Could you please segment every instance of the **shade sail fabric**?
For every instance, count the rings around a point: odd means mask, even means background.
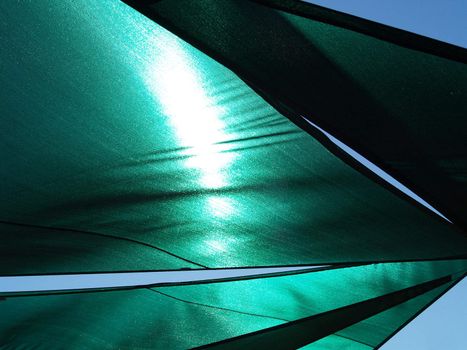
[[[254,317],[237,313],[216,314],[215,310],[194,305],[189,305],[175,301],[146,289],[128,291],[119,291],[89,294],[78,294],[38,297],[29,297],[10,299],[0,302],[2,317],[0,321],[2,345],[7,349],[28,348],[41,349],[62,349],[66,343],[66,349],[189,349],[194,345],[235,335],[239,332],[255,331],[257,327],[266,327],[278,324],[280,321]],[[237,327],[231,329],[222,321],[228,320]]]
[[[392,263],[378,264],[316,272],[298,275],[199,285],[123,291],[97,292],[57,295],[9,297],[0,301],[0,338],[6,349],[18,347],[29,348],[61,348],[65,338],[68,349],[131,349],[156,348],[185,349],[268,328],[301,318],[320,314],[425,283],[447,276],[454,278],[467,269],[467,261],[440,261],[438,262]],[[396,312],[383,319],[387,324],[385,329],[396,328],[406,320],[407,314]],[[427,292],[427,301],[435,296]],[[357,330],[356,339],[363,333]],[[439,288],[449,287],[449,282]],[[418,311],[414,307],[409,313]]]
[[[465,71],[457,63],[429,56],[417,70],[402,66],[407,79],[403,96],[393,89],[398,77],[371,80],[388,62],[366,62],[353,47],[409,62],[420,60],[407,50],[392,54],[392,44],[382,43],[321,24],[245,2],[159,2],[153,9],[175,28],[181,22],[193,36],[179,38],[117,0],[90,2],[82,0],[0,4],[0,57],[1,83],[0,155],[2,160],[0,195],[0,275],[176,269],[419,260],[427,261],[374,264],[280,277],[180,286],[69,294],[0,296],[0,345],[4,348],[89,349],[187,348],[204,345],[261,330],[268,333],[276,325],[290,326],[307,317],[313,326],[321,322],[318,344],[366,344],[373,348],[466,271],[466,261],[452,258],[467,255],[467,240],[463,231],[373,179],[317,133],[308,134],[294,117],[301,113],[397,176],[461,227],[463,158],[452,149],[462,150],[462,132],[456,113],[463,111],[461,79]],[[256,40],[255,46],[271,55],[252,61],[252,46],[229,35],[235,26],[240,36],[250,29],[242,21],[269,10],[254,23],[262,26],[255,34],[288,28],[275,42]],[[200,45],[221,43],[230,59],[248,64],[252,88],[226,67],[189,45],[184,39]],[[445,128],[433,122],[435,107],[445,109],[446,127],[455,129],[447,140]],[[412,94],[408,93],[436,77],[441,85]],[[434,98],[414,112],[412,104],[429,96]],[[223,41],[210,36],[213,28],[223,35]],[[433,137],[439,148],[423,142]],[[440,185],[430,190],[437,175]],[[182,18],[187,10],[192,12],[189,20]],[[443,80],[455,76],[447,88]],[[349,44],[336,46],[344,37]]]
[[[301,116],[305,116],[379,166],[416,192],[459,226],[467,230],[467,193],[466,178],[467,128],[465,116],[467,112],[467,50],[296,0],[273,0],[251,1],[219,0],[145,1],[125,0],[130,4],[232,69],[291,118],[306,128],[300,120]]]
[[[353,340],[344,338],[337,335],[333,335],[326,337],[319,340],[310,344],[300,348],[300,350],[343,350],[341,349],[350,350],[370,350],[374,348],[365,344],[360,343]]]
[[[318,340],[332,333],[378,313],[383,312],[411,298],[427,292],[450,281],[450,277],[446,277],[387,294],[334,310],[301,319],[255,332],[213,343],[207,345],[199,348],[204,348],[220,350],[232,350],[250,348],[266,348],[276,350],[294,350],[301,347]]]
[[[467,260],[454,260],[452,261],[372,264],[359,267],[337,269],[291,276],[224,283],[205,284],[180,287],[165,287],[155,289],[170,296],[190,302],[197,302],[229,309],[234,309],[253,314],[260,314],[291,321],[338,308],[377,296],[385,294],[452,274],[461,273],[467,269]]]
[[[228,69],[121,2],[107,0],[96,3],[80,2],[37,2],[27,5],[15,2],[1,5],[0,23],[2,36],[0,55],[2,73],[0,139],[2,185],[0,189],[1,250],[0,265],[3,275],[66,272],[149,270],[200,267],[256,266],[446,258],[467,254],[467,237],[451,224],[382,187],[345,163],[271,106]],[[308,105],[317,106],[317,102],[311,99]]]
[[[117,239],[107,235],[98,235],[93,232],[89,232],[33,227],[0,223],[0,230],[2,238],[0,242],[0,275],[35,274],[52,272],[57,273],[77,273],[85,271],[113,271],[124,269],[133,271],[138,270],[143,270],[153,267],[162,270],[188,268],[200,268],[198,266],[139,242],[125,239]]]
[[[372,349],[379,346],[383,343],[394,333],[398,331],[400,326],[404,325],[408,321],[421,310],[430,304],[431,302],[439,297],[455,283],[453,282],[446,286],[442,286],[414,298],[408,301],[351,326],[342,330],[337,333],[321,339],[302,348],[304,350],[314,350],[325,349],[329,350],[338,349]]]
[[[447,286],[440,287],[419,296],[413,299],[352,326],[339,332],[338,335],[346,337],[354,337],[360,341],[373,346],[379,346],[383,343],[403,326],[422,310],[429,305],[435,300],[440,297],[459,280],[457,280]],[[396,317],[401,322],[398,326],[393,321]]]

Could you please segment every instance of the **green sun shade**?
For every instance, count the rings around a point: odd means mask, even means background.
[[[298,349],[303,350],[370,350],[374,349],[374,347],[364,344],[358,342],[352,339],[348,339],[337,335],[331,335],[321,339],[317,341]]]
[[[303,350],[339,350],[344,349],[348,350],[357,349],[372,349],[380,345],[389,337],[421,310],[441,295],[456,282],[450,282],[449,284],[441,286],[394,307],[344,329],[330,336],[323,338],[304,347]]]
[[[58,2],[0,3],[0,71],[1,75],[0,166],[0,276],[36,274],[315,264],[346,264],[350,266],[302,274],[193,285],[92,292],[0,294],[0,344],[2,348],[71,349],[183,349],[199,346],[243,349],[247,343],[281,348],[368,349],[379,345],[411,317],[451,286],[467,269],[467,250],[466,223],[465,161],[466,57],[464,50],[295,1],[263,1],[268,7],[254,2],[218,0],[130,1],[156,23],[118,0]],[[350,146],[397,179],[440,212],[441,216],[399,192],[342,151],[332,137]],[[318,126],[307,125],[302,116]]]
[[[2,117],[0,123],[1,178],[0,201],[0,265],[2,274],[172,269],[206,266],[215,267],[407,260],[456,257],[467,254],[467,240],[464,234],[443,219],[384,188],[342,161],[315,139],[278,112],[228,69],[120,1],[95,1],[13,3],[0,5],[0,24],[2,36],[0,53]],[[194,5],[180,3],[175,7],[188,14]],[[317,108],[321,105],[313,98],[307,104]],[[309,80],[317,88],[324,82]],[[219,9],[229,2],[218,1]],[[399,147],[398,138],[390,146]],[[161,1],[161,5],[179,3]],[[193,19],[202,20],[193,11]],[[331,109],[341,104],[332,102]]]
[[[220,350],[253,349],[255,348],[281,350],[294,350],[310,343],[318,340],[336,331],[384,311],[401,303],[451,281],[451,277],[447,277],[431,281],[377,297],[331,311],[300,319],[285,324],[272,327],[215,343],[209,344],[202,348],[216,349]]]
[[[431,291],[439,291],[449,287],[450,283],[467,269],[467,261],[454,260],[450,261],[402,263],[385,263],[315,272],[297,275],[242,281],[149,289],[38,296],[9,296],[0,301],[0,338],[6,349],[19,347],[53,349],[63,347],[65,338],[68,349],[132,349],[147,348],[184,349],[204,345],[280,325],[289,326],[287,322],[309,317],[319,321],[328,313],[332,319],[337,319],[343,309],[347,310],[345,320],[374,315],[381,304],[385,307],[402,302],[407,298],[416,298],[420,293],[428,301],[436,296]],[[379,335],[397,328],[424,305],[422,301],[404,312],[388,313],[391,309],[382,314],[385,327]],[[369,336],[359,328],[353,331],[350,327],[342,332],[356,340]],[[324,329],[332,329],[336,323],[327,321],[321,324]],[[373,321],[370,317],[369,326],[377,325],[381,320]]]
[[[370,344],[375,347],[381,345],[388,337],[393,335],[402,326],[420,311],[430,304],[460,280],[456,279],[448,284],[434,289],[397,306],[354,325],[343,330],[337,333],[342,337],[354,338],[358,341]]]
[[[401,181],[458,225],[467,230],[466,142],[467,138],[467,50],[299,1],[287,0],[238,1],[234,0],[211,0],[149,1],[127,0],[125,1],[231,68],[289,117],[306,128],[301,116],[308,118]]]

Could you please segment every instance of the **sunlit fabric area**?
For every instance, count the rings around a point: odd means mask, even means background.
[[[466,184],[467,118],[467,50],[459,47],[299,1],[201,0],[100,0],[26,2],[8,1],[0,4],[0,106],[1,197],[0,208],[0,349],[188,349],[198,347],[226,349],[376,349],[463,278],[467,271],[467,189]]]

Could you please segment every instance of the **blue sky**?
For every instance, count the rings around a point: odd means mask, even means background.
[[[467,48],[467,0],[377,0],[307,0],[310,2],[368,19],[420,34]],[[467,341],[465,335],[467,328],[467,279],[465,279],[425,311],[383,346],[380,350],[398,350],[402,349],[419,350],[437,350],[441,349],[458,350],[467,350]]]
[[[378,0],[309,0],[307,1],[313,3],[369,19],[420,34],[467,48],[467,1],[463,0]]]

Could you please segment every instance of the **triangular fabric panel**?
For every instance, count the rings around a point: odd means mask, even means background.
[[[344,329],[333,335],[323,338],[302,348],[306,350],[333,349],[341,349],[347,346],[351,349],[371,349],[377,347],[382,343],[421,310],[449,289],[456,282],[454,281],[423,294],[408,301]]]
[[[467,50],[297,0],[273,0],[251,1],[219,0],[144,1],[125,0],[130,4],[232,69],[291,119],[312,133],[312,129],[302,120],[302,116],[308,118],[399,180],[461,227],[467,229],[466,161],[464,155],[467,150],[466,100],[467,86]]]
[[[0,208],[0,265],[3,274],[34,274],[38,273],[147,270],[207,267],[259,266],[414,260],[457,257],[467,255],[467,237],[447,221],[385,189],[332,154],[316,139],[288,120],[228,69],[123,3],[115,0],[107,0],[90,4],[85,1],[23,4],[17,2],[0,5],[0,24],[2,33],[9,33],[0,42],[2,69],[0,140],[2,186]],[[168,2],[184,12],[190,9],[177,2]]]
[[[39,296],[7,296],[0,301],[0,338],[7,349],[21,346],[52,349],[63,347],[64,338],[69,349],[156,348],[184,349],[204,345],[276,326],[287,322],[328,312],[423,284],[432,286],[432,281],[448,285],[449,276],[454,276],[467,270],[467,261],[438,261],[440,262],[387,263],[322,271],[290,276],[264,278],[252,280],[172,287]],[[395,328],[401,323],[397,317],[389,320]],[[323,326],[332,327],[332,323],[326,322]]]
[[[331,335],[321,339],[317,341],[298,349],[303,350],[369,350],[374,349],[373,347],[365,344],[359,343],[351,339],[344,338],[337,335]]]
[[[403,302],[427,292],[439,286],[441,286],[451,281],[451,276],[446,277],[416,285],[408,288],[346,306],[338,309],[290,322],[286,324],[273,327],[215,343],[209,344],[199,348],[205,348],[223,350],[250,349],[256,348],[261,349],[288,350],[294,350],[329,335],[336,331],[341,329],[398,305]]]

